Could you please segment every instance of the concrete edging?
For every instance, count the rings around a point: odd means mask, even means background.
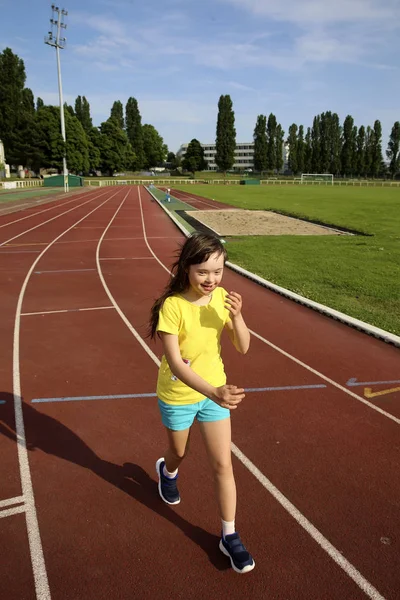
[[[227,261],[226,264],[230,269],[242,275],[260,285],[293,301],[343,323],[362,332],[384,341],[400,348],[400,337],[396,335],[352,317],[341,312],[309,299],[302,296],[262,278],[233,263]],[[190,232],[173,216],[146,186],[145,188],[168,215],[169,217],[184,234],[185,236],[189,236]]]

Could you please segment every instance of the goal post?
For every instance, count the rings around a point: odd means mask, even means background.
[[[324,173],[322,174],[317,174],[303,173],[301,176],[301,182],[302,184],[310,182],[311,183],[324,183],[327,185],[333,185],[333,182],[334,178],[333,174]]]

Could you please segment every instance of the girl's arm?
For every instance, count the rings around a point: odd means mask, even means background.
[[[237,408],[237,406],[245,396],[243,389],[233,385],[226,385],[216,388],[207,382],[193,371],[189,365],[183,362],[180,352],[177,335],[160,332],[166,358],[172,373],[182,382],[196,391],[219,404],[223,407],[232,410]]]
[[[227,328],[229,336],[236,349],[242,354],[246,354],[249,348],[250,342],[250,334],[242,315],[242,299],[239,293],[231,292],[226,296],[225,303],[226,301],[225,307],[229,310],[230,314],[231,320],[226,323],[225,327]]]

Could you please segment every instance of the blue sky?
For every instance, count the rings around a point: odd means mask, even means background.
[[[90,102],[94,124],[98,125],[107,118],[114,100],[125,102],[130,95],[138,99],[143,121],[154,124],[171,150],[176,151],[180,144],[195,137],[204,142],[214,141],[218,99],[221,94],[231,94],[234,105],[238,141],[251,141],[257,115],[273,112],[286,131],[292,122],[309,126],[315,114],[328,110],[338,112],[342,122],[347,114],[352,114],[358,126],[372,124],[377,117],[381,120],[384,132],[384,150],[393,122],[400,119],[400,0],[234,0],[134,0],[66,0],[65,8],[69,11],[66,49],[61,52],[64,94],[66,101],[73,104],[77,95],[85,95]],[[9,45],[25,61],[28,86],[47,103],[58,103],[55,51],[43,42],[49,28],[50,2],[46,0],[20,0],[10,8],[10,0],[0,0],[0,50]]]

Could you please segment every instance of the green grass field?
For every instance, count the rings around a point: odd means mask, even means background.
[[[391,332],[400,335],[400,188],[376,188],[316,187],[308,186],[280,187],[214,186],[209,184],[201,186],[182,186],[181,190],[230,204],[239,208],[265,210],[271,209],[286,214],[358,231],[367,235],[343,236],[254,236],[226,239],[230,260],[271,281],[304,296]]]

